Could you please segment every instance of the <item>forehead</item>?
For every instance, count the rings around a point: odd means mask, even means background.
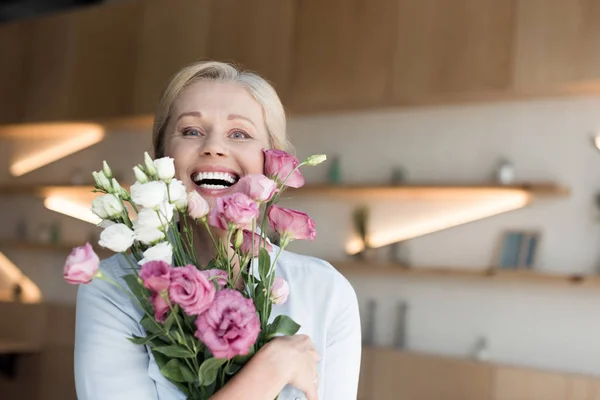
[[[250,94],[244,87],[237,83],[228,82],[198,81],[185,88],[179,95],[173,104],[173,115],[175,118],[182,113],[189,112],[200,112],[204,116],[217,118],[221,116],[226,118],[230,115],[241,115],[252,120],[256,126],[260,126],[264,125],[263,111],[261,106]]]

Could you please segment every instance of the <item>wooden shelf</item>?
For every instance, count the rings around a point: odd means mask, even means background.
[[[23,241],[8,239],[0,239],[0,251],[4,249],[11,249],[20,251],[43,252],[51,252],[64,253],[65,259],[74,247],[81,246],[85,244],[84,242],[78,244],[60,243],[57,244]],[[92,243],[94,250],[101,258],[105,258],[111,256],[116,253]]]
[[[376,277],[397,277],[406,276],[477,280],[497,282],[501,282],[572,285],[591,287],[600,287],[600,275],[564,274],[556,274],[524,269],[510,270],[497,268],[471,269],[451,267],[406,267],[398,264],[362,261],[344,261],[334,262],[330,263],[345,276]]]
[[[569,195],[570,191],[565,185],[549,182],[533,182],[511,185],[477,184],[470,185],[466,184],[413,184],[392,186],[388,185],[371,185],[349,184],[332,185],[326,184],[308,185],[301,188],[289,190],[284,197],[293,196],[291,197],[308,195],[319,196],[346,197],[354,197],[358,195],[373,198],[389,198],[450,197],[463,197],[473,195],[493,195],[508,191],[524,191],[536,197],[563,197]],[[41,185],[37,186],[14,185],[0,187],[0,195],[38,195],[42,196],[52,192],[80,194],[84,193],[89,194],[93,189],[92,185],[74,186],[65,185],[45,186]]]

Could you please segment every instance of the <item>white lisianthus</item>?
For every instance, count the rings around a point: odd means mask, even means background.
[[[111,220],[103,219],[97,226],[101,228],[109,228],[107,227],[117,224]]]
[[[139,211],[136,226],[143,228],[154,228],[163,230],[164,227],[168,225],[171,221],[174,215],[174,206],[166,202],[160,205],[158,210],[151,209],[145,208]]]
[[[149,154],[146,151],[144,154],[144,161],[146,168],[146,174],[152,178],[156,178],[157,176],[157,171],[153,161]]]
[[[115,252],[124,252],[132,246],[134,241],[134,232],[124,224],[118,223],[110,226],[103,230],[100,236],[99,245]]]
[[[113,177],[112,171],[106,161],[103,161],[103,169],[102,171],[108,180],[112,179]]]
[[[323,162],[327,159],[325,154],[320,154],[316,155],[312,155],[308,157],[305,161],[306,164],[310,166],[315,166]]]
[[[168,242],[162,242],[147,249],[143,254],[144,258],[137,263],[141,265],[147,262],[152,261],[163,261],[169,264],[172,264],[172,255],[173,253],[171,244]]]
[[[143,184],[148,182],[148,178],[141,168],[137,166],[136,165],[133,169],[135,177],[137,181]]]
[[[129,194],[118,182],[115,178],[112,178],[111,184],[112,186],[113,194],[125,200],[129,200]]]
[[[175,174],[174,159],[169,157],[162,157],[164,158],[157,159],[153,162],[156,169],[158,178],[168,183],[173,178]]]
[[[187,208],[187,192],[185,187],[180,180],[172,179],[168,185],[169,195],[169,199],[170,203],[176,207],[179,212],[185,212]]]
[[[133,202],[145,208],[154,208],[159,206],[167,200],[167,187],[165,183],[161,181],[152,181],[144,184],[137,182],[130,187]]]
[[[95,186],[99,189],[105,190],[105,191],[110,193],[112,190],[112,188],[110,180],[106,177],[102,171],[99,172],[95,171],[91,173],[95,182]]]
[[[92,202],[92,212],[102,219],[112,219],[117,217],[123,213],[124,208],[121,202],[115,195],[111,194],[108,194],[96,197]]]
[[[140,242],[147,245],[151,245],[160,241],[165,238],[165,233],[158,227],[154,227],[150,225],[144,225],[140,224],[139,218],[133,222],[133,224],[135,239]]]

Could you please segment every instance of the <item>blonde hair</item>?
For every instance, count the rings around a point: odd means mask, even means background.
[[[169,121],[171,109],[173,104],[183,90],[197,81],[233,82],[239,84],[246,89],[255,100],[261,105],[266,128],[269,135],[271,147],[291,152],[292,146],[287,136],[286,127],[286,115],[282,104],[275,90],[266,80],[255,73],[239,69],[230,64],[216,61],[203,61],[189,65],[175,74],[164,90],[159,101],[155,115],[153,127],[153,140],[154,154],[156,158],[163,157],[165,150],[165,131]]]

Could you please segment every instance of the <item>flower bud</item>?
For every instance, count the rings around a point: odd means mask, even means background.
[[[305,164],[311,166],[315,166],[325,161],[326,159],[326,155],[324,154],[320,154],[318,155],[312,155],[308,157],[305,161]]]
[[[109,166],[106,161],[103,161],[103,170],[102,170],[107,179],[109,179],[109,180],[113,178],[113,175],[111,170]]]
[[[157,177],[157,170],[152,159],[146,151],[144,154],[144,159],[146,168],[146,172],[150,177],[155,178]]]
[[[140,167],[136,166],[133,169],[135,176],[136,180],[141,183],[146,183],[148,182],[148,178],[144,172],[142,171]]]

